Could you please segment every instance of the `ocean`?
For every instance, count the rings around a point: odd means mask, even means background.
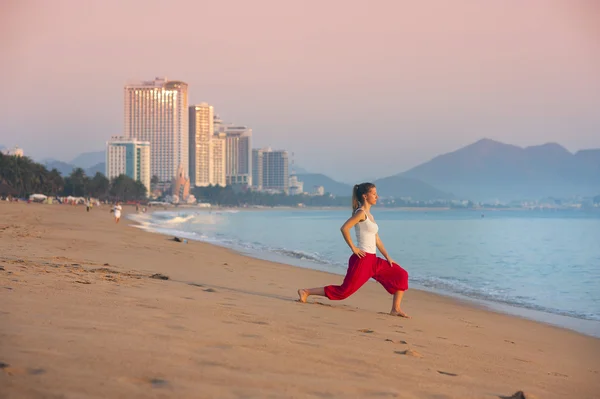
[[[590,335],[600,337],[600,212],[573,210],[498,210],[424,210],[414,211],[373,207],[372,212],[380,228],[380,236],[390,255],[410,273],[409,286],[474,302],[491,309],[572,329]],[[159,233],[203,241],[230,248],[249,256],[344,275],[350,252],[338,229],[350,215],[350,210],[270,209],[209,210],[186,208],[129,215],[141,228]]]

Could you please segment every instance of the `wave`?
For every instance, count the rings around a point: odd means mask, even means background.
[[[151,214],[133,214],[128,217],[137,222],[139,228],[167,235],[173,235],[191,240],[201,241],[229,248],[253,257],[344,275],[346,269],[345,257],[342,262],[331,259],[319,253],[270,245],[254,241],[245,241],[235,237],[235,230],[232,234],[215,231],[209,227],[227,220],[228,215],[240,212],[236,210],[220,212],[155,212]],[[451,296],[456,296],[565,316],[594,321],[600,321],[600,314],[596,312],[568,310],[539,305],[534,296],[517,296],[501,288],[483,284],[476,286],[471,282],[461,280],[455,277],[447,276],[432,276],[411,274],[411,283],[426,290],[437,292]]]
[[[273,252],[286,256],[297,259],[304,260],[308,260],[317,263],[326,264],[330,264],[330,262],[322,257],[318,254],[312,254],[307,252],[295,250],[281,249],[272,249],[272,253]]]
[[[512,296],[506,293],[501,290],[490,287],[484,288],[477,288],[456,279],[448,278],[434,277],[430,276],[426,277],[411,277],[411,281],[424,288],[445,294],[456,294],[468,298],[502,304],[514,307],[523,308],[553,314],[572,317],[592,321],[600,321],[600,314],[559,309],[540,305],[534,303],[535,298],[522,296]]]

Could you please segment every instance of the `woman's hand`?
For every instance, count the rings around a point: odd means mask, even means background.
[[[391,257],[388,257],[386,258],[390,265],[391,268],[393,266],[395,262]]]
[[[365,256],[365,252],[360,249],[356,247],[354,247],[353,246],[352,251],[357,257],[362,258]]]

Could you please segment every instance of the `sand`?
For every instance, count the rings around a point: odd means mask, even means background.
[[[567,330],[486,310],[453,299],[413,289],[406,293],[402,308],[414,318],[409,320],[387,315],[392,299],[377,283],[369,282],[351,298],[339,303],[311,296],[307,305],[297,302],[296,289],[342,282],[340,276],[245,257],[230,250],[199,242],[179,243],[166,236],[144,232],[125,220],[115,225],[107,207],[95,208],[88,214],[82,206],[0,203],[0,398],[349,398],[501,398],[522,390],[539,398],[600,398],[600,340]],[[134,209],[125,206],[125,215]]]

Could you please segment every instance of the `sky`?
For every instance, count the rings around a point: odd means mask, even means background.
[[[253,129],[253,146],[288,150],[299,166],[349,183],[403,172],[442,153],[453,151],[485,137],[522,147],[556,141],[571,151],[600,147],[600,2],[593,0],[472,0],[434,1],[374,0],[370,2],[349,0],[210,0],[95,0],[0,0],[0,73],[4,80],[0,92],[0,146],[19,146],[34,159],[54,158],[68,162],[82,152],[103,150],[110,136],[123,134],[123,88],[126,83],[160,77],[188,82],[190,104],[209,102],[225,122],[247,125]]]

